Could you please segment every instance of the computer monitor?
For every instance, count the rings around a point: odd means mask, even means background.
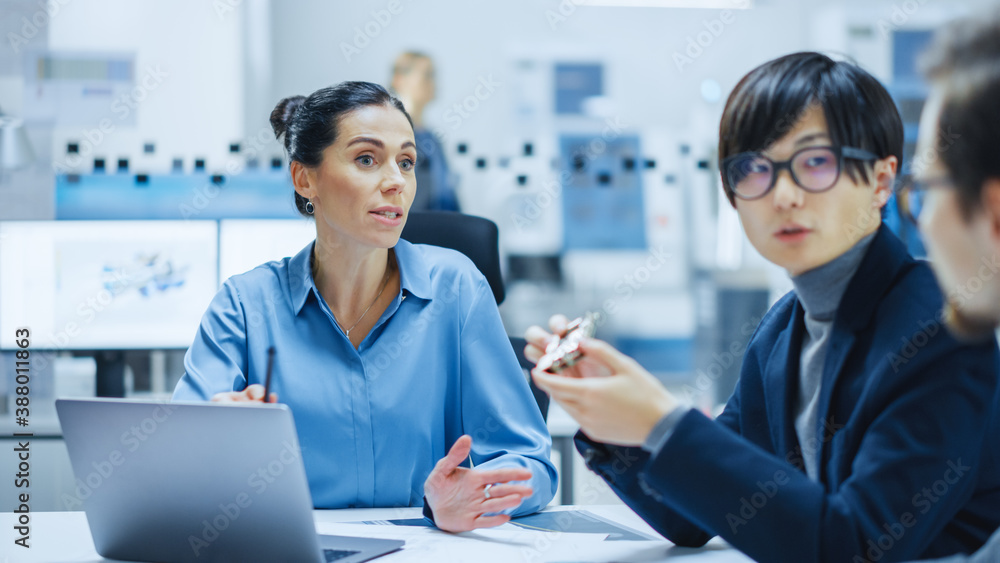
[[[29,327],[33,349],[95,350],[152,349],[186,348],[192,342],[201,318],[218,288],[218,223],[214,221],[0,221],[0,349],[15,348],[15,328]]]
[[[295,255],[316,238],[316,227],[314,222],[306,219],[276,220],[234,220],[220,220],[220,280],[224,281],[234,275],[246,272],[264,263]]]

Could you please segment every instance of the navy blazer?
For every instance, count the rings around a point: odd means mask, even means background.
[[[944,299],[927,263],[912,258],[901,243],[884,225],[874,238],[836,313],[822,375],[816,443],[799,445],[794,426],[805,311],[793,291],[781,299],[767,312],[747,346],[738,385],[723,413],[714,421],[694,409],[682,417],[664,447],[654,457],[640,449],[596,443],[580,432],[575,440],[589,466],[654,529],[680,546],[701,546],[715,534],[759,561],[885,562],[976,551],[1000,524],[1000,425],[997,414],[1000,365],[996,341],[968,345],[955,340],[939,322]],[[803,470],[802,451],[818,453],[819,481],[811,480]]]

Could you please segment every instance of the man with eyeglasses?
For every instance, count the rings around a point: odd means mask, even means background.
[[[796,53],[765,63],[740,80],[729,98],[720,125],[719,153],[723,187],[751,243],[765,258],[789,271],[796,289],[777,302],[760,323],[745,352],[738,386],[723,412],[715,421],[684,405],[639,364],[599,340],[582,340],[580,362],[556,375],[535,368],[533,378],[582,425],[576,444],[588,463],[648,523],[679,546],[701,546],[716,534],[758,561],[884,562],[969,552],[981,546],[1000,522],[1000,423],[996,419],[1000,383],[996,342],[960,342],[939,325],[943,299],[928,264],[914,259],[881,221],[881,210],[890,197],[902,158],[903,128],[893,101],[876,79],[857,66],[815,53]],[[553,336],[537,326],[528,330],[528,356],[537,360]],[[566,319],[558,315],[549,321],[553,333],[564,333]]]
[[[946,297],[946,325],[953,334],[968,341],[992,341],[1000,320],[1000,104],[1000,9],[994,9],[993,13],[952,23],[937,34],[921,63],[933,87],[920,122],[916,161],[912,177],[899,195],[900,208],[920,227],[933,267]],[[998,530],[975,555],[949,557],[948,562],[994,563],[1000,560],[1000,534]],[[993,439],[988,445],[996,455],[1000,454],[1000,443]],[[981,422],[986,425],[992,423],[985,416]]]

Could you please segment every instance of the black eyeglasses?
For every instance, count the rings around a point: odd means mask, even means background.
[[[929,189],[940,188],[951,188],[953,184],[950,179],[942,177],[919,180],[911,176],[905,176],[896,191],[896,204],[900,214],[914,224],[918,224],[919,217],[923,209],[926,193]]]
[[[807,192],[817,193],[829,190],[838,182],[843,165],[843,160],[847,158],[864,161],[878,161],[878,156],[866,150],[851,147],[816,146],[803,148],[795,152],[789,160],[777,162],[757,152],[744,152],[723,159],[721,170],[725,184],[741,199],[754,200],[763,197],[773,189],[781,170],[788,169],[795,184]]]

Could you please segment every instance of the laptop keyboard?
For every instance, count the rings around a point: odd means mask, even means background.
[[[359,551],[347,550],[323,549],[326,562],[329,563],[359,553]]]

